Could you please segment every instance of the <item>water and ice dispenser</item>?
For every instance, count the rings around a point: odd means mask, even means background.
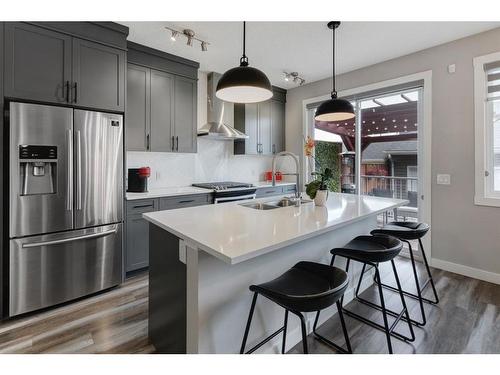
[[[21,195],[31,195],[52,194],[57,193],[57,146],[33,145],[19,145],[19,160],[20,166],[19,170],[20,178]]]

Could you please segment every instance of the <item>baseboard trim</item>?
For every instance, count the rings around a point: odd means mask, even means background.
[[[500,274],[496,273],[455,263],[433,258],[431,262],[432,267],[444,270],[450,272],[492,283],[500,285]]]

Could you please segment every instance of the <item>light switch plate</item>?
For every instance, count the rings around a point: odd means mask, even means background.
[[[437,184],[442,185],[450,185],[451,183],[451,176],[448,174],[437,174]]]
[[[448,73],[451,74],[455,73],[456,69],[456,68],[455,64],[452,64],[448,65]]]

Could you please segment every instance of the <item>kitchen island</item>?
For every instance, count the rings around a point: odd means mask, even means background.
[[[341,246],[357,235],[366,234],[376,227],[376,215],[406,204],[404,200],[334,193],[330,193],[326,207],[317,207],[311,202],[297,207],[293,206],[262,210],[247,207],[245,203],[237,202],[146,213],[143,217],[150,222],[149,319],[149,337],[159,353],[237,353],[240,347],[252,295],[248,288],[252,284],[260,283],[273,279],[301,260],[329,263],[331,248]],[[284,310],[261,297],[257,303],[255,316],[248,340],[249,347],[282,326]],[[301,340],[299,325],[292,317],[289,323],[286,348],[290,348]],[[277,336],[261,350],[277,353],[281,336]],[[322,313],[321,321],[328,319],[336,311],[332,308]],[[346,293],[346,301],[352,298],[353,288],[352,282]],[[308,314],[308,329],[312,328],[313,314]],[[367,287],[371,279],[367,277],[363,288]],[[353,268],[353,277],[361,268]],[[267,200],[255,200],[256,203],[271,201]],[[343,267],[343,262],[339,259],[339,266]]]

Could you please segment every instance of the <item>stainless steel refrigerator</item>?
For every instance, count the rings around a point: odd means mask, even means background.
[[[123,119],[121,115],[104,113],[61,107],[12,102],[9,109],[10,155],[9,260],[8,264],[9,316],[13,316],[75,299],[120,284],[122,275],[123,135]]]

